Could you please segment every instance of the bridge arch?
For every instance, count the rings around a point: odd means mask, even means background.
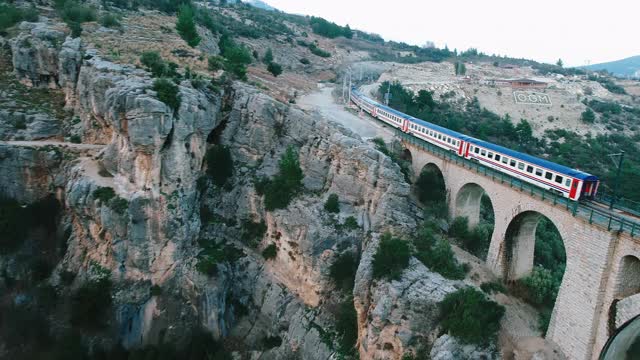
[[[534,258],[538,258],[537,263],[565,263],[561,265],[566,267],[566,239],[556,226],[553,221],[540,212],[529,210],[520,213],[513,217],[506,229],[504,237],[504,255],[503,278],[507,281],[513,281],[527,276],[532,272],[534,265]],[[555,235],[556,245],[550,240],[554,239],[547,239],[549,232],[558,233]],[[537,248],[536,243],[537,238],[541,241],[540,248]],[[543,253],[537,254],[536,251],[542,252],[546,250],[551,253]],[[559,236],[561,244],[557,244],[557,236]],[[556,250],[555,247],[562,247]]]
[[[466,217],[468,220],[469,227],[473,227],[479,224],[482,205],[483,196],[486,196],[485,201],[488,197],[488,201],[491,202],[490,198],[483,187],[475,183],[468,183],[463,185],[457,193],[455,199],[452,199],[453,202],[452,211],[453,218],[458,217]]]
[[[412,190],[418,200],[422,205],[425,212],[440,218],[445,218],[448,214],[447,200],[448,194],[448,188],[442,170],[437,164],[431,162],[426,164],[421,168],[419,173],[412,186]]]
[[[618,328],[632,318],[640,314],[640,259],[633,255],[627,255],[622,257],[618,266],[614,287],[613,300],[609,308],[608,331],[609,336],[613,335]]]

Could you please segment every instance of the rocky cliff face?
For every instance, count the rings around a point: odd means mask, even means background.
[[[249,352],[264,359],[300,358],[307,359],[335,359],[339,353],[334,330],[336,291],[328,279],[328,268],[340,252],[351,251],[362,255],[353,295],[358,315],[359,351],[362,359],[398,359],[422,340],[433,341],[437,338],[437,302],[462,285],[432,273],[414,258],[399,282],[378,282],[371,280],[371,260],[382,232],[408,233],[417,226],[408,198],[409,186],[395,163],[351,132],[318,116],[279,102],[240,82],[219,93],[196,89],[187,80],[180,83],[181,107],[175,111],[156,98],[149,75],[142,70],[106,61],[82,46],[81,40],[61,37],[53,23],[21,24],[21,34],[12,42],[13,60],[17,78],[30,86],[56,87],[64,90],[67,106],[79,120],[70,131],[96,147],[69,157],[56,150],[42,151],[10,145],[0,147],[0,169],[11,175],[0,178],[2,193],[28,203],[55,191],[64,204],[63,224],[71,230],[64,257],[49,281],[59,286],[63,270],[77,272],[76,287],[89,277],[96,264],[108,269],[115,286],[111,332],[115,337],[97,337],[108,343],[120,342],[128,348],[170,340],[182,341],[196,325],[203,325],[218,338],[225,338],[227,349]],[[304,175],[304,190],[286,209],[266,212],[262,197],[256,192],[255,180],[276,174],[280,157],[290,147],[296,148]],[[220,189],[202,177],[206,148],[213,143],[229,147],[234,164],[231,180]],[[199,242],[237,247],[242,253],[238,260],[220,263],[213,276],[197,271]],[[340,213],[330,216],[322,207],[331,192],[340,198]],[[247,225],[265,223],[265,232],[248,243]],[[277,248],[276,258],[266,261],[260,252],[271,244]],[[114,188],[114,199],[99,198],[95,190],[107,187]],[[358,229],[341,226],[348,217],[356,218]],[[267,338],[280,338],[280,343],[265,346]]]

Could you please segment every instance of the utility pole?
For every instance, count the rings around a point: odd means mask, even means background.
[[[387,93],[385,95],[385,103],[388,107],[389,103],[390,97],[391,96],[390,93],[390,88],[391,82],[389,82],[388,85]]]
[[[352,76],[351,69],[349,69],[349,79],[348,96],[348,102],[347,104],[351,105],[351,97],[352,81],[351,74]]]
[[[613,211],[614,205],[614,203],[617,198],[620,181],[621,170],[625,152],[621,151],[619,154],[615,154],[609,155],[612,159],[613,161],[613,157],[617,156],[619,157],[617,165],[616,174],[614,181],[613,194],[611,198],[609,209]]]
[[[345,92],[346,86],[346,71],[343,76],[342,93],[342,98],[343,104],[346,100]]]

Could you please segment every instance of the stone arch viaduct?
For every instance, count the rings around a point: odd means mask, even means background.
[[[437,168],[442,174],[446,188],[448,208],[451,216],[468,216],[470,225],[478,224],[481,198],[484,192],[489,196],[494,210],[495,225],[486,262],[490,269],[499,277],[506,280],[513,280],[526,276],[532,270],[536,227],[542,216],[548,218],[557,228],[563,240],[566,252],[566,268],[546,337],[557,343],[569,359],[596,359],[611,333],[625,322],[640,313],[640,237],[627,231],[620,232],[609,223],[602,224],[576,215],[566,204],[529,192],[493,176],[484,174],[449,155],[439,153],[418,140],[400,137],[406,156],[411,160],[413,172],[416,176],[427,166]]]

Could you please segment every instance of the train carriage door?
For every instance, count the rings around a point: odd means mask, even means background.
[[[464,148],[465,144],[463,140],[462,142],[460,139],[460,145],[458,151],[458,155],[462,156],[464,153]]]
[[[373,107],[371,113],[373,117],[377,117],[377,108],[375,107]]]
[[[403,119],[402,131],[403,130],[405,132],[409,132],[409,121],[405,119]]]
[[[577,196],[578,188],[580,181],[577,179],[573,179],[571,184],[570,195],[569,193],[569,198],[573,200],[578,200],[578,197],[580,196]]]
[[[467,158],[469,157],[470,145],[471,147],[470,143],[466,142],[468,143],[465,143],[466,148],[464,157]]]

